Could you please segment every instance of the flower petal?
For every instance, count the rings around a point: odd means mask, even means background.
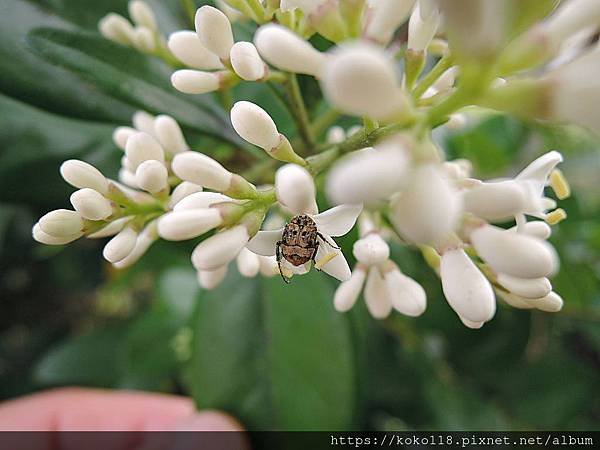
[[[370,267],[367,279],[364,294],[365,302],[370,313],[375,319],[382,319],[388,317],[392,310],[392,305],[389,291],[384,279],[377,267]]]
[[[517,175],[516,179],[528,179],[536,181],[545,185],[550,174],[559,163],[563,161],[562,155],[557,151],[551,151],[539,157],[531,163]]]
[[[246,247],[251,251],[262,256],[274,256],[276,252],[276,243],[282,239],[283,228],[269,231],[259,231],[248,243]]]
[[[321,233],[333,236],[343,236],[351,230],[363,208],[362,204],[358,204],[352,205],[346,204],[337,206],[312,217],[316,224],[318,229]]]
[[[350,279],[340,284],[338,288],[336,289],[334,297],[334,306],[337,311],[341,312],[345,312],[351,309],[356,302],[359,296],[366,278],[366,271],[360,266],[354,268]]]
[[[331,248],[330,245],[321,243],[318,248],[316,258],[317,265],[324,258],[332,258],[320,268],[321,270],[337,279],[341,281],[347,281],[351,276],[351,272],[348,264],[343,254],[340,250]],[[332,253],[337,253],[337,255],[332,257],[328,255]],[[327,236],[325,236],[329,242],[332,239]]]

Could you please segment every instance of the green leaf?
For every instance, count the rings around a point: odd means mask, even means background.
[[[193,100],[193,97],[178,93],[170,86],[169,79],[170,70],[164,65],[133,50],[119,45],[93,34],[49,28],[40,28],[28,33],[28,41],[32,47],[48,60],[71,71],[88,82],[93,84],[101,91],[136,107],[156,114],[165,113],[171,115],[183,125],[202,132],[226,139],[237,141],[222,112],[208,96],[203,96]]]
[[[251,428],[312,429],[343,429],[350,426],[355,412],[355,376],[353,354],[347,319],[335,311],[332,306],[333,289],[321,273],[295,278],[292,284],[286,285],[278,278],[263,280],[245,279],[231,272],[221,286],[203,296],[198,307],[192,363],[193,394],[200,408],[220,408],[231,412]]]

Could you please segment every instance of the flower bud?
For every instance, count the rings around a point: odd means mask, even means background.
[[[245,246],[249,239],[248,231],[244,225],[238,225],[216,234],[200,243],[194,250],[192,254],[192,262],[195,267],[200,270],[214,270],[232,261]]]
[[[173,211],[180,211],[194,209],[204,209],[208,208],[212,205],[219,203],[235,201],[231,198],[218,192],[197,192],[186,197],[176,204]]]
[[[231,25],[224,13],[213,7],[206,5],[197,10],[195,18],[195,28],[202,45],[207,49],[218,56],[221,60],[225,61],[229,59],[229,54],[234,42]]]
[[[402,314],[412,317],[417,317],[424,313],[426,306],[426,294],[422,286],[417,282],[411,278],[403,274],[395,264],[390,262],[389,266],[383,274],[393,308]]]
[[[528,235],[544,240],[548,239],[551,235],[552,231],[550,226],[546,222],[542,221],[531,221],[524,224],[521,230],[517,230],[516,226],[509,229],[509,231],[514,232],[522,232]]]
[[[65,238],[74,236],[82,233],[84,224],[79,212],[63,209],[59,209],[50,212],[40,218],[38,222],[42,231],[47,234],[57,238]]]
[[[217,287],[224,279],[227,273],[228,267],[227,265],[222,265],[224,266],[219,267],[214,270],[197,270],[197,276],[198,282],[201,287],[208,290],[211,290]]]
[[[112,137],[114,142],[120,149],[125,150],[127,141],[130,136],[136,133],[136,131],[134,128],[123,126],[116,128],[113,133]]]
[[[262,276],[268,277],[272,277],[276,275],[279,275],[279,271],[277,262],[275,256],[266,256],[258,255],[259,260],[260,264],[260,272]]]
[[[168,213],[160,217],[158,221],[158,234],[164,239],[172,241],[178,241],[190,239],[201,235],[222,224],[223,220],[218,210],[213,208],[199,209],[182,210]]]
[[[164,150],[171,154],[177,154],[189,150],[189,147],[184,137],[181,129],[178,123],[172,117],[165,115],[160,115],[155,118],[154,127],[155,135]]]
[[[546,36],[554,43],[553,47],[556,48],[572,35],[580,31],[589,27],[597,27],[600,20],[600,3],[595,0],[572,0],[563,4],[562,3],[560,8],[546,20],[543,24]]]
[[[140,188],[150,193],[155,194],[161,191],[168,189],[168,171],[163,162],[155,160],[145,160],[138,167],[135,174],[136,185]]]
[[[443,176],[439,167],[433,164],[426,164],[415,168],[406,188],[391,203],[392,213],[390,218],[399,232],[411,241],[418,244],[434,244],[438,243],[454,231],[462,210],[461,200],[457,192]]]
[[[268,73],[268,68],[264,62],[260,57],[256,48],[251,42],[236,42],[231,49],[230,56],[231,63],[234,70],[239,77],[247,81],[255,81],[263,79]]]
[[[374,266],[369,269],[364,292],[364,299],[368,309],[373,318],[378,319],[383,319],[389,316],[392,310],[392,306],[389,289],[381,273],[378,268]]]
[[[522,309],[533,309],[534,307],[532,303],[529,303],[531,299],[527,299],[515,294],[498,289],[496,289],[496,295],[509,305],[515,308]]]
[[[135,112],[132,118],[132,122],[135,129],[139,131],[144,132],[154,137],[154,129],[155,117],[148,113],[140,110]]]
[[[344,112],[359,116],[367,116],[377,120],[385,121],[393,119],[405,112],[408,105],[407,99],[399,85],[395,67],[391,59],[380,49],[374,46],[363,43],[356,43],[337,48],[324,65],[322,74],[321,83],[325,96],[332,105]]]
[[[112,263],[115,263],[124,259],[133,251],[137,240],[137,233],[130,227],[126,227],[109,241],[105,246],[103,250],[103,255],[106,260]]]
[[[142,0],[129,0],[128,7],[129,15],[134,23],[138,26],[142,26],[147,28],[153,31],[157,31],[158,29],[154,13],[147,3]]]
[[[103,194],[108,193],[108,181],[100,171],[88,163],[78,160],[73,159],[63,162],[60,168],[61,175],[64,180],[71,185],[77,188],[88,188],[93,189]]]
[[[42,230],[39,223],[36,223],[33,227],[32,232],[32,236],[37,242],[48,245],[63,245],[71,242],[79,238],[83,234],[80,232],[73,235],[62,237],[56,237],[48,234]]]
[[[284,12],[293,12],[297,8],[301,10],[305,19],[312,28],[327,39],[333,42],[339,42],[348,38],[348,25],[344,20],[341,13],[340,8],[345,3],[350,3],[350,0],[346,0],[342,2],[335,0],[281,0],[280,6],[280,10]],[[360,9],[360,6],[356,5],[354,9]]]
[[[343,128],[339,126],[334,126],[330,128],[329,127],[326,138],[327,143],[333,144],[337,144],[343,142],[346,138],[346,134]]]
[[[326,189],[329,198],[333,204],[356,203],[372,203],[390,198],[391,195],[399,191],[405,183],[404,175],[409,161],[406,150],[398,142],[398,145],[388,145],[365,149],[352,153],[333,166],[327,178]]]
[[[378,233],[370,233],[355,242],[353,246],[353,254],[359,262],[369,266],[382,263],[388,259],[390,254],[390,250],[388,245],[381,237]]]
[[[287,164],[278,169],[275,175],[275,186],[277,199],[280,204],[288,209],[294,214],[317,214],[318,208],[315,199],[316,191],[313,179],[307,170],[295,164]]]
[[[486,220],[493,221],[505,221],[524,211],[525,205],[525,196],[520,184],[512,180],[507,181],[493,182],[482,183],[475,187],[464,192],[463,197],[464,207],[466,211]]]
[[[280,140],[280,135],[274,122],[267,112],[255,104],[247,101],[238,101],[233,107],[230,114],[232,124],[235,130],[243,139],[268,151],[278,145]]]
[[[143,161],[150,160],[164,161],[164,151],[156,139],[149,134],[144,132],[138,132],[130,137],[127,142],[126,149],[126,155],[133,168],[136,169]]]
[[[427,48],[437,31],[440,21],[440,15],[437,9],[432,9],[427,16],[423,17],[424,16],[421,12],[421,2],[419,2],[414,9],[409,21],[408,49],[417,52],[424,52]]]
[[[83,188],[73,193],[70,198],[71,203],[76,211],[84,218],[90,220],[103,220],[109,217],[114,212],[110,201],[97,191],[89,188]]]
[[[118,176],[118,180],[125,185],[136,189],[138,188],[135,173],[127,169],[123,168],[119,170]]]
[[[170,196],[169,205],[168,205],[170,209],[174,209],[177,204],[182,200],[187,197],[195,193],[202,192],[202,186],[186,181],[183,181],[173,189]]]
[[[245,16],[242,10],[246,5],[243,0],[226,0],[228,1],[220,0],[215,0],[215,4],[217,8],[221,10],[227,17],[230,21],[232,23],[244,20]],[[239,8],[236,6],[239,5]]]
[[[219,90],[221,81],[218,73],[184,69],[175,71],[171,77],[171,82],[174,88],[181,92],[188,94],[202,94]]]
[[[244,247],[239,253],[236,259],[237,267],[240,274],[245,277],[250,278],[254,277],[259,273],[260,265],[259,256],[253,253],[249,250]]]
[[[233,174],[227,170],[215,160],[203,154],[197,152],[187,151],[176,155],[172,162],[172,170],[178,177],[182,179],[210,189],[223,192],[229,189],[232,183]]]
[[[113,236],[122,230],[132,218],[131,216],[127,216],[112,221],[98,231],[87,235],[87,238],[93,239],[102,238]]]
[[[367,24],[364,33],[365,37],[378,43],[386,46],[392,38],[397,28],[407,19],[416,0],[379,0],[376,2],[371,2]]]
[[[467,327],[471,329],[479,329],[483,326],[485,322],[477,322],[471,321],[459,315],[459,318],[463,324]]]
[[[499,273],[497,276],[498,283],[512,293],[527,298],[539,298],[548,295],[552,289],[552,286],[548,278],[542,277],[540,278],[524,279],[505,274]]]
[[[557,312],[561,310],[564,304],[563,299],[556,293],[553,291],[546,296],[542,298],[536,299],[531,300],[530,303],[538,309],[542,311],[549,312]]]
[[[341,283],[335,291],[334,300],[334,306],[337,311],[342,312],[349,311],[355,304],[360,294],[366,278],[366,272],[364,268],[360,267],[355,267],[349,280]]]
[[[521,233],[510,232],[491,225],[484,225],[477,228],[470,233],[470,240],[480,256],[494,271],[521,278],[539,278],[548,276],[556,269],[558,262],[553,248],[543,240]]]
[[[136,27],[134,30],[133,40],[134,47],[138,50],[145,53],[149,53],[153,52],[156,46],[154,37],[153,32],[149,29],[145,27]]]
[[[112,265],[117,269],[123,269],[129,267],[138,261],[146,252],[149,248],[158,238],[156,220],[151,222],[150,222],[138,236],[133,249],[126,257],[115,263]]]
[[[172,54],[180,61],[187,66],[201,70],[214,70],[223,69],[224,67],[218,56],[205,48],[202,44],[197,34],[192,31],[176,31],[169,36],[167,45]]]
[[[288,29],[280,25],[274,24],[268,24],[260,27],[256,33],[254,39],[254,43],[260,54],[267,62],[282,70],[290,72],[311,75],[318,77],[326,57],[314,48],[305,40]]]
[[[476,323],[487,322],[494,316],[496,309],[495,297],[491,284],[462,249],[453,249],[445,252],[441,257],[440,272],[444,294],[450,306],[460,317]]]
[[[134,40],[134,29],[130,22],[126,19],[118,14],[110,13],[102,18],[99,23],[99,32],[106,38],[124,45],[129,46],[133,44]]]

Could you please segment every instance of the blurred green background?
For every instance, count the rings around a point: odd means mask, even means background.
[[[64,159],[80,157],[115,177],[121,155],[110,139],[115,126],[128,124],[135,109],[171,114],[183,125],[192,147],[217,156],[230,167],[250,167],[253,156],[226,143],[233,139],[225,114],[211,96],[182,96],[169,86],[170,69],[162,62],[101,39],[96,30],[97,21],[110,10],[126,15],[125,0],[3,0],[0,6],[0,399],[7,399],[52,386],[73,385],[151,390],[191,395],[200,407],[226,409],[252,429],[506,430],[597,429],[600,422],[600,210],[600,141],[583,131],[569,128],[550,129],[498,115],[478,115],[463,131],[437,135],[451,157],[467,157],[474,162],[478,178],[512,175],[543,152],[556,148],[566,156],[563,168],[574,189],[573,197],[561,203],[570,218],[556,227],[551,240],[561,255],[562,268],[553,283],[566,302],[559,314],[515,310],[502,304],[493,320],[480,330],[465,329],[442,296],[439,281],[417,253],[397,246],[392,255],[404,271],[422,283],[428,294],[428,311],[417,320],[394,314],[384,322],[371,319],[361,301],[348,315],[334,312],[331,299],[337,283],[320,273],[297,278],[287,287],[279,278],[243,279],[232,269],[221,287],[208,293],[199,289],[189,258],[194,243],[157,243],[138,265],[118,273],[101,259],[102,241],[82,240],[65,247],[45,247],[30,238],[31,225],[46,211],[67,206],[71,188],[59,178],[58,167]],[[271,91],[254,83],[236,87],[235,97],[256,101],[273,115],[282,132],[293,134],[293,123]],[[179,1],[150,0],[164,32],[190,27]],[[313,117],[320,107],[318,87],[312,79],[300,79]],[[250,40],[252,28],[246,23],[235,27],[237,39]],[[348,257],[356,234],[340,240]]]

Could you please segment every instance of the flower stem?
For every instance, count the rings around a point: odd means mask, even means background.
[[[413,90],[413,97],[418,100],[425,92],[447,69],[451,67],[453,60],[450,55],[446,55],[440,59],[437,63],[421,80]]]
[[[295,74],[289,73],[287,81],[285,85],[290,105],[291,112],[297,124],[299,134],[306,148],[311,149],[315,147],[315,140],[310,125],[310,123],[299,85]]]
[[[184,10],[186,14],[188,20],[192,27],[193,29],[195,24],[195,19],[196,7],[193,0],[181,0],[181,3]]]
[[[336,120],[340,117],[340,113],[336,110],[332,109],[328,109],[313,121],[312,127],[312,131],[314,136],[319,136],[327,129],[336,122]]]

